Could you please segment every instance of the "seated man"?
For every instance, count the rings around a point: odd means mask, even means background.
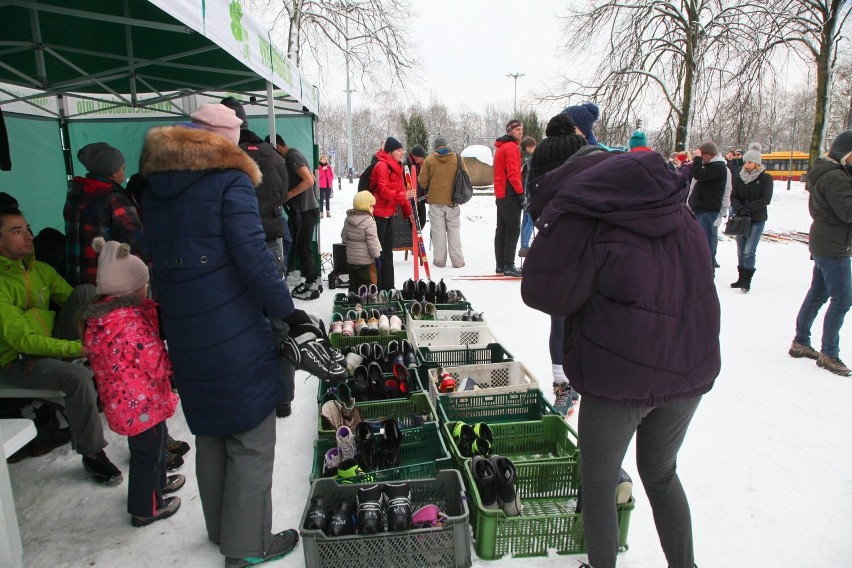
[[[94,294],[94,286],[86,285],[74,289],[50,266],[34,259],[33,235],[23,215],[17,208],[0,208],[0,376],[23,388],[60,390],[64,393],[68,420],[86,471],[99,483],[113,486],[122,482],[122,474],[107,457],[103,449],[107,445],[96,405],[97,396],[90,368],[67,361],[84,356],[74,316],[80,306]],[[48,309],[51,301],[63,307],[58,314]]]

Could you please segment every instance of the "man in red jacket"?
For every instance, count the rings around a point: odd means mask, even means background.
[[[514,258],[520,234],[520,226],[524,200],[524,192],[521,175],[521,163],[519,143],[524,133],[523,123],[517,119],[511,119],[506,126],[506,133],[495,141],[495,153],[493,165],[494,177],[494,188],[497,210],[497,222],[495,234],[495,247],[496,273],[508,276],[521,276],[521,272],[514,266]]]

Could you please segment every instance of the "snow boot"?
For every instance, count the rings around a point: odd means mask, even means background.
[[[409,530],[412,528],[412,507],[410,499],[410,489],[407,483],[389,484],[384,485],[384,493],[386,500],[386,508],[388,527],[388,532],[395,532]]]
[[[316,496],[311,499],[310,505],[304,525],[305,530],[321,530],[325,532],[329,522],[331,513],[330,508],[330,504],[326,498],[321,496]]]
[[[359,459],[361,467],[365,471],[370,471],[376,468],[378,462],[376,452],[375,437],[368,423],[361,421],[356,428],[356,439]]]
[[[357,494],[357,502],[358,500],[356,527],[359,534],[374,534],[383,531],[382,520],[382,509],[383,493],[381,485],[376,484],[371,486],[359,488]]]
[[[344,498],[332,514],[327,526],[326,534],[329,536],[340,536],[351,535],[355,533],[355,525],[354,521],[356,510],[356,501],[352,498]]]
[[[495,455],[490,458],[496,472],[496,480],[495,485],[499,504],[507,516],[520,516],[521,512],[521,506],[515,483],[516,479],[516,470],[514,465],[508,458]]]
[[[384,469],[399,467],[400,463],[400,448],[402,440],[402,433],[396,420],[394,419],[389,419],[384,421],[382,430],[383,434],[383,438],[381,448],[381,467]]]
[[[750,269],[746,268],[742,268],[742,280],[740,288],[742,292],[746,293],[750,291],[750,287],[753,276],[756,270],[755,268]]]
[[[731,282],[731,288],[738,288],[743,285],[743,267],[741,266],[737,266],[737,281],[735,282]]]
[[[471,472],[476,484],[483,506],[488,509],[492,509],[496,510],[500,508],[497,502],[496,485],[496,471],[490,460],[481,456],[474,456],[470,464]]]

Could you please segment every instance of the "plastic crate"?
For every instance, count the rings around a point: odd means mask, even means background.
[[[477,325],[466,326],[458,325],[465,322],[453,322],[457,325],[448,326],[440,326],[420,327],[408,330],[408,337],[414,347],[435,347],[445,349],[452,346],[470,345],[476,347],[484,347],[492,343],[500,343],[494,335],[489,326],[480,322],[476,322]]]
[[[394,301],[383,303],[369,303],[359,302],[364,310],[369,312],[370,310],[375,309],[388,315],[392,313],[398,316],[404,320],[406,312],[401,302]],[[332,313],[339,313],[345,316],[348,311],[353,310],[356,304],[352,303],[353,304],[336,304],[333,306]]]
[[[575,460],[578,453],[577,432],[559,415],[550,415],[535,421],[502,423],[496,423],[485,421],[491,428],[493,435],[491,453],[507,457],[517,464],[522,462],[561,459]],[[459,449],[452,436],[457,421],[449,421],[443,424],[444,435],[455,467],[459,469],[471,458],[460,455]],[[467,423],[473,424],[474,420]]]
[[[409,313],[406,317],[406,328],[410,332],[416,332],[422,334],[424,330],[435,328],[442,328],[440,329],[460,327],[458,328],[472,327],[476,328],[480,327],[487,326],[487,322],[481,321],[463,321],[460,319],[441,319],[441,314],[446,312],[439,311],[436,319],[420,318],[422,319],[413,319]],[[468,313],[465,311],[450,310],[451,312],[461,314]]]
[[[356,404],[362,420],[379,419],[383,420],[393,418],[408,417],[414,415],[422,415],[426,417],[426,422],[437,422],[437,415],[426,393],[415,393],[406,399],[394,399],[382,401],[360,403]],[[321,415],[318,414],[318,437],[335,438],[336,431],[323,429]]]
[[[540,389],[530,389],[525,391],[495,394],[471,394],[467,396],[458,396],[454,397],[439,395],[436,408],[440,422],[454,421],[495,423],[532,421],[539,420],[543,417],[558,414]]]
[[[428,385],[423,385],[424,391],[428,392],[433,405],[437,408],[437,400],[439,393],[436,380],[443,373],[449,373],[457,382],[466,378],[472,378],[480,388],[478,390],[470,391],[460,391],[441,395],[450,397],[469,396],[476,394],[497,394],[509,392],[516,392],[538,388],[538,381],[520,361],[507,361],[507,362],[479,365],[470,365],[455,367],[438,367],[430,368],[425,371]]]
[[[560,554],[580,554],[585,552],[585,539],[582,515],[575,512],[579,486],[579,466],[577,460],[552,460],[546,461],[516,463],[516,486],[523,509],[520,517],[507,517],[501,510],[487,509],[482,506],[482,501],[472,477],[469,460],[462,469],[471,499],[471,522],[474,528],[474,547],[477,555],[484,560],[496,560],[507,554],[516,557],[547,556],[549,548]],[[627,538],[631,514],[636,502],[632,497],[629,503],[618,506],[619,538],[619,549],[623,551],[628,549]]]
[[[400,331],[384,335],[377,335],[345,336],[341,333],[333,333],[329,334],[329,339],[332,346],[338,349],[342,349],[351,346],[357,346],[363,343],[378,343],[385,347],[389,344],[391,340],[395,340],[399,341],[403,339],[407,339],[408,335],[406,331]]]
[[[434,504],[449,517],[443,527],[396,532],[382,532],[377,534],[330,537],[320,530],[307,530],[303,528],[310,506],[311,499],[317,496],[325,497],[333,508],[343,499],[356,497],[359,488],[370,484],[338,484],[330,479],[319,479],[314,482],[301,519],[300,532],[306,568],[468,568],[472,565],[468,502],[464,497],[461,475],[457,470],[444,470],[437,472],[435,479],[409,480],[413,510],[429,504]]]
[[[430,478],[434,478],[438,471],[453,468],[449,452],[435,422],[429,422],[420,427],[406,429],[402,431],[402,443],[400,447],[400,467],[371,471],[357,478],[356,482],[380,482]],[[321,477],[325,453],[337,445],[334,439],[321,438],[314,442],[314,461],[310,478],[311,482]]]
[[[418,373],[427,391],[428,385],[425,385],[425,377],[427,369],[442,366],[447,367],[480,364],[499,363],[514,360],[513,356],[498,342],[484,346],[474,346],[466,345],[450,347],[421,347],[417,349],[417,353],[419,364]]]
[[[422,386],[416,371],[416,367],[409,367],[409,393],[412,394],[422,392]],[[328,389],[332,387],[332,382],[321,379],[318,382],[317,401],[320,406],[323,402],[323,399]],[[386,380],[394,377],[393,373],[383,373],[383,379]],[[352,387],[352,380],[351,378],[346,380]]]

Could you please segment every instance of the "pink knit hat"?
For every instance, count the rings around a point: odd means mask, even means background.
[[[148,282],[149,276],[148,268],[141,259],[131,254],[129,244],[113,241],[106,241],[101,237],[96,237],[93,241],[92,246],[95,251],[99,253],[96,283],[96,294],[107,295],[119,295],[134,292],[140,289]]]
[[[224,105],[216,103],[204,103],[195,112],[190,115],[193,123],[206,130],[222,135],[236,145],[239,141],[240,132],[240,128],[242,121],[236,114],[234,110]]]

